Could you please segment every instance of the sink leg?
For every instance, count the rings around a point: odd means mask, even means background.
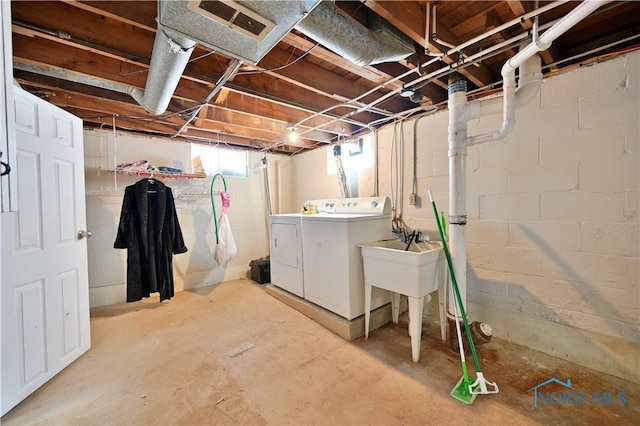
[[[372,286],[368,285],[365,284],[365,338],[368,338],[369,330],[370,318],[371,298],[372,290]]]
[[[441,334],[441,338],[444,343],[447,339],[447,289],[448,277],[446,269],[442,267],[442,270],[436,270],[436,279],[438,283],[438,289],[439,311]]]
[[[400,301],[400,294],[395,292],[391,292],[391,298],[392,314],[392,318],[393,324],[398,324],[399,319]]]
[[[417,298],[408,297],[409,313],[409,318],[410,322],[409,325],[411,338],[412,356],[413,361],[417,363],[420,358],[420,349],[422,326],[422,319],[424,299],[423,297]]]

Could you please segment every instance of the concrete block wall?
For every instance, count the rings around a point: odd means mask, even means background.
[[[495,336],[608,373],[640,382],[639,198],[640,106],[640,52],[635,52],[601,63],[545,78],[539,94],[532,102],[517,111],[515,129],[506,139],[469,148],[467,159],[468,310],[473,320],[485,321],[493,326]],[[440,210],[448,211],[448,171],[447,138],[448,114],[446,110],[419,119],[417,126],[417,174],[419,205],[410,206],[408,197],[412,190],[413,120],[405,122],[403,129],[390,125],[379,131],[379,166],[380,194],[396,199],[396,207],[408,225],[422,230],[437,240],[438,233],[427,195],[428,188],[432,191]],[[294,157],[295,166],[304,164],[295,178],[300,181],[313,174],[315,188],[324,188],[334,182],[323,176],[319,154],[315,152]],[[396,185],[392,171],[393,131],[404,134],[403,197],[394,197]],[[469,122],[468,134],[473,135],[500,128],[501,116],[495,114]]]
[[[119,133],[115,135],[111,132],[86,130],[84,134],[86,182],[87,227],[94,235],[88,242],[90,305],[94,307],[126,302],[126,267],[127,251],[113,248],[121,210],[124,188],[141,179],[135,176],[115,175],[105,172],[113,168],[115,164],[145,159],[156,166],[165,165],[182,168],[186,172],[191,172],[190,144],[159,138],[148,138]],[[164,179],[163,183],[172,188],[179,220],[188,252],[174,256],[174,278],[176,291],[208,285],[249,276],[249,264],[251,260],[269,255],[269,246],[267,230],[268,217],[264,187],[264,175],[258,152],[249,152],[249,170],[247,178],[226,178],[228,191],[231,195],[231,205],[228,214],[238,252],[237,256],[224,268],[220,268],[212,256],[216,244],[210,193],[211,178],[190,180]],[[288,183],[280,184],[282,203],[289,204]],[[276,192],[276,183],[274,173],[270,167],[272,193]],[[268,155],[268,162],[272,165],[281,157]],[[219,192],[223,187],[221,182],[216,184],[214,190]],[[218,215],[221,208],[220,200],[216,198]]]
[[[534,345],[542,350],[572,359],[579,359],[589,366],[640,380],[638,349],[640,342],[640,324],[638,272],[639,225],[638,206],[639,137],[638,124],[640,99],[639,54],[635,53],[583,69],[545,79],[539,97],[516,114],[516,129],[506,140],[476,147],[479,159],[478,168],[469,171],[469,213],[472,220],[477,205],[477,220],[469,222],[469,297],[473,310],[493,322],[497,335],[525,345]],[[498,117],[481,119],[469,125],[469,134],[479,133],[481,127],[497,125]],[[504,178],[501,184],[492,188],[471,183],[485,181],[497,172]],[[496,222],[501,229],[499,242],[486,221]]]

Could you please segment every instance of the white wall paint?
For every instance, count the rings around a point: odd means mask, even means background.
[[[113,249],[125,187],[135,183],[140,177],[108,174],[105,170],[113,169],[115,164],[145,159],[157,166],[163,165],[182,168],[186,172],[191,172],[191,161],[189,144],[158,138],[147,138],[105,131],[84,131],[88,227],[93,233],[93,237],[88,241],[90,294],[91,307],[126,302],[126,250]],[[249,176],[245,178],[226,178],[228,191],[231,195],[231,206],[228,213],[235,241],[238,247],[238,255],[222,270],[213,259],[212,252],[216,242],[211,203],[209,195],[211,178],[187,180],[165,179],[164,183],[173,190],[179,220],[188,252],[174,256],[174,278],[176,291],[247,277],[250,261],[268,255],[267,215],[261,154],[252,151],[249,155]],[[276,155],[268,155],[268,167],[272,201],[280,187],[279,195],[280,203],[287,207],[291,205],[290,172],[288,157]],[[275,179],[275,162],[285,163],[280,172],[282,183],[278,185]],[[221,208],[220,199],[216,196],[216,207],[219,215]],[[216,182],[215,190],[222,190],[222,183]]]
[[[539,95],[528,105],[517,111],[515,130],[504,140],[469,148],[467,161],[468,175],[468,304],[473,319],[486,321],[492,325],[496,336],[583,364],[599,370],[640,381],[639,197],[640,52],[636,52],[612,60],[545,79]],[[431,189],[441,210],[448,209],[447,111],[420,119],[418,125],[417,172],[420,207],[407,205],[411,187],[413,120],[405,124],[404,208],[403,217],[410,226],[420,228],[436,239],[437,233],[426,191]],[[297,203],[319,196],[340,196],[334,177],[327,177],[323,153],[311,152],[294,157]],[[379,130],[380,194],[392,197],[391,160],[393,125]],[[469,122],[469,136],[500,128],[501,116],[494,115]]]

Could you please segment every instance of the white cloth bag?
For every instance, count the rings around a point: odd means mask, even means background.
[[[213,251],[214,258],[220,267],[224,267],[237,255],[237,247],[233,236],[229,219],[225,211],[220,216],[218,223],[219,230],[218,241]]]

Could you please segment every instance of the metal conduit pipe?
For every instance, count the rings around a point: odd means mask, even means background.
[[[383,32],[375,32],[361,25],[354,19],[331,2],[323,1],[304,19],[296,25],[296,28],[334,52],[358,65],[364,66],[386,62],[393,62],[401,60],[414,53],[414,49],[401,41],[397,38]]]
[[[132,87],[127,87],[127,92],[147,111],[152,114],[158,115],[165,112],[173,95],[195,46],[196,42],[158,24],[148,76],[144,90]]]

